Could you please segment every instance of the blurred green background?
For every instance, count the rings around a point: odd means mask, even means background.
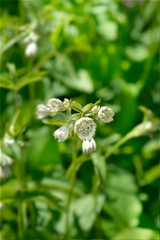
[[[77,101],[82,105],[95,102],[101,97],[101,104],[111,107],[115,113],[114,121],[109,124],[98,124],[95,139],[97,143],[97,152],[86,158],[81,152],[80,142],[78,147],[79,161],[79,167],[71,207],[70,232],[70,239],[140,240],[159,240],[159,204],[158,200],[160,168],[158,160],[160,145],[157,125],[160,101],[159,62],[159,26],[160,20],[159,7],[159,1],[131,0],[43,0],[30,1],[1,0],[1,20],[0,24],[1,34],[1,80],[0,84],[1,134],[1,151],[13,159],[13,165],[9,167],[12,175],[1,178],[1,228],[1,240],[46,240],[65,239],[65,222],[66,214],[65,207],[71,184],[71,177],[68,171],[71,161],[71,144],[69,140],[59,145],[51,133],[56,130],[58,126],[46,125],[35,118],[35,106],[40,103],[46,103],[48,99],[55,97],[61,99],[68,98]],[[27,45],[24,40],[32,32],[39,36],[37,43],[38,50],[35,57],[26,57],[25,52]],[[5,145],[6,133],[15,141],[11,147]],[[1,156],[0,166],[3,171],[6,165]]]

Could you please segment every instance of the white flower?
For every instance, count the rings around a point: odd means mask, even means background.
[[[58,142],[62,142],[66,140],[68,138],[69,134],[69,130],[68,126],[64,126],[62,127],[61,127],[54,132],[54,136],[57,140],[58,137]]]
[[[96,151],[96,143],[94,139],[93,138],[89,141],[90,140],[84,140],[82,144],[82,149],[83,153],[88,154],[93,152]]]
[[[76,122],[74,130],[75,132],[81,140],[91,140],[92,138],[95,134],[96,129],[96,125],[94,121],[92,121],[94,120],[88,117],[84,117],[82,118],[81,118]]]
[[[38,48],[36,43],[34,42],[32,42],[28,44],[25,51],[25,56],[28,57],[35,57],[37,54]]]
[[[51,98],[53,99],[49,99],[47,103],[47,107],[50,112],[57,112],[62,110],[63,106],[63,104],[61,100],[57,98]]]
[[[62,111],[63,111],[67,110],[70,105],[70,100],[66,98],[64,98]]]
[[[42,119],[46,117],[47,115],[48,117],[49,111],[48,113],[48,109],[44,104],[41,104],[37,105],[37,106],[36,110],[37,108],[36,115],[37,119]]]
[[[4,137],[4,145],[8,146],[12,146],[14,144],[14,140],[7,132]]]
[[[98,119],[104,122],[110,123],[109,122],[113,121],[113,119],[114,113],[112,109],[106,106],[103,107],[102,106],[98,112]]]
[[[94,106],[91,111],[92,111],[92,113],[96,115],[100,109],[100,106]]]

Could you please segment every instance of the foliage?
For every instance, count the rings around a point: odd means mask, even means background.
[[[158,131],[159,97],[158,64],[159,28],[158,1],[149,1],[83,0],[41,0],[37,1],[9,0],[2,0],[1,28],[1,73],[0,80],[1,108],[1,151],[13,159],[13,165],[6,166],[11,170],[12,176],[1,179],[1,195],[0,206],[1,224],[0,231],[2,240],[32,240],[82,239],[132,240],[159,240],[158,223],[159,208],[158,197],[160,169],[158,159],[160,147]],[[71,105],[75,114],[72,120],[76,119],[77,114],[88,114],[94,105],[98,105],[101,98],[101,104],[111,107],[115,113],[114,121],[108,125],[103,122],[98,125],[95,137],[97,144],[97,152],[87,155],[81,154],[81,144],[78,140],[76,162],[72,161],[75,146],[68,140],[60,144],[53,138],[52,133],[59,126],[64,126],[63,116],[45,118],[42,123],[35,117],[36,106],[40,103],[46,104],[49,98],[71,99]],[[26,57],[25,52],[27,44],[25,39],[33,32],[38,36],[37,45],[38,51],[36,56]],[[0,171],[4,169],[6,163],[1,158],[0,163]]]

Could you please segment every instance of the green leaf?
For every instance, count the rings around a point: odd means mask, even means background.
[[[100,212],[104,202],[104,197],[103,195],[99,195],[95,202],[95,200],[94,196],[90,194],[88,194],[74,201],[72,205],[72,209],[73,213],[77,216],[79,223],[80,227],[84,230],[82,231],[89,231],[92,227],[96,218],[96,214]]]
[[[155,166],[154,166],[147,171],[144,176],[144,178],[145,179],[141,180],[141,185],[143,186],[151,183],[160,177],[160,166],[159,164]]]
[[[44,124],[56,126],[64,126],[66,123],[63,121],[59,119],[43,119],[42,121]]]
[[[21,32],[23,33],[19,34],[15,37],[14,37],[9,41],[1,47],[1,54],[2,54],[14,45],[14,44],[22,39],[24,38],[22,37],[24,37],[26,33],[25,32]]]
[[[150,229],[140,228],[128,228],[130,229],[126,229],[116,235],[114,235],[114,240],[142,240],[146,239],[144,240],[158,240],[158,232],[154,231]]]
[[[137,195],[137,187],[135,183],[134,176],[128,172],[117,167],[110,165],[108,165],[108,172],[107,179],[106,192],[108,196],[104,209],[119,225],[120,227],[129,226],[135,226],[138,224],[139,220],[139,215],[141,214],[142,210],[142,205]]]
[[[39,128],[33,133],[33,134],[29,147],[27,150],[28,160],[29,165],[35,169],[41,167],[39,166],[44,166],[50,164],[52,165],[60,163],[60,154],[58,148],[58,143],[54,138],[52,134],[52,133],[47,126]]]
[[[144,45],[139,45],[141,44],[137,45],[133,47],[126,47],[126,54],[131,60],[139,62],[144,60],[149,56],[149,52],[147,47]]]
[[[55,60],[53,69],[51,71],[53,72],[53,76],[59,81],[63,82],[66,86],[72,89],[82,92],[88,93],[92,93],[94,89],[93,84],[93,82],[88,72],[89,71],[83,70],[85,69],[80,69],[76,71],[74,66],[70,59],[65,55],[58,55]]]
[[[78,112],[82,112],[82,107],[79,103],[75,101],[71,101],[70,103],[71,103],[72,110],[73,109]]]
[[[45,71],[41,71],[43,72],[34,73],[30,73],[18,79],[18,81],[16,85],[16,90],[18,91],[27,85],[31,84],[35,82],[43,80],[44,74],[45,76],[47,72]]]
[[[16,67],[14,63],[9,63],[8,61],[7,66],[12,77],[16,76]]]
[[[85,105],[83,109],[83,113],[86,113],[90,111],[94,105],[95,104],[90,103],[86,105]]]
[[[69,182],[65,181],[61,179],[60,179],[43,178],[40,184],[40,186],[46,189],[51,189],[60,191],[68,194],[70,191],[70,186]],[[73,194],[79,196],[83,195],[82,194],[82,192],[77,190],[78,189],[74,190],[73,189]]]
[[[9,128],[9,131],[12,136],[15,136],[21,132],[26,124],[29,122],[32,116],[33,112],[33,110],[31,110],[31,108],[29,104],[25,104],[23,105],[19,108],[15,114],[11,124]]]
[[[101,103],[101,99],[100,99],[95,103],[92,105],[99,105]]]
[[[101,21],[99,26],[98,27],[98,31],[105,40],[109,40],[111,41],[116,39],[118,34],[118,26],[116,22],[112,21],[104,21],[106,22]]]
[[[105,182],[106,178],[106,167],[105,158],[97,152],[96,152],[92,154],[91,157],[98,170],[101,180],[101,181]]]
[[[8,79],[4,77],[0,77],[0,87],[8,89],[14,90],[15,87],[11,80]]]

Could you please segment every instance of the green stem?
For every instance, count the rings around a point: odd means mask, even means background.
[[[35,85],[36,84],[32,83],[30,84],[29,85],[29,94],[30,100],[32,107],[34,105],[35,93]],[[28,60],[28,72],[31,72],[32,71],[33,59],[31,58],[29,59]]]
[[[106,153],[105,157],[106,157],[107,160],[113,152],[122,145],[130,139],[132,138],[132,133],[131,135],[132,131],[131,129],[131,132],[130,132],[126,135],[119,141],[114,145],[112,146],[110,150]]]
[[[26,187],[25,167],[25,162],[24,149],[22,146],[20,150],[21,152],[21,157],[19,158],[15,152],[13,148],[12,149],[12,153],[16,162],[16,176],[19,182],[21,194],[21,197],[23,198]],[[17,219],[18,231],[19,239],[22,240],[23,240],[24,236],[24,234],[27,224],[27,217],[26,208],[24,203],[22,199],[21,198],[18,205],[18,215]]]
[[[71,204],[73,193],[75,183],[76,179],[76,167],[77,151],[77,140],[75,135],[73,138],[73,143],[72,156],[73,168],[73,172],[71,186],[67,202],[66,211],[66,238],[64,239],[70,239],[70,214]]]
[[[23,0],[19,0],[19,14],[21,19],[21,23],[25,22],[24,21],[24,11]]]

